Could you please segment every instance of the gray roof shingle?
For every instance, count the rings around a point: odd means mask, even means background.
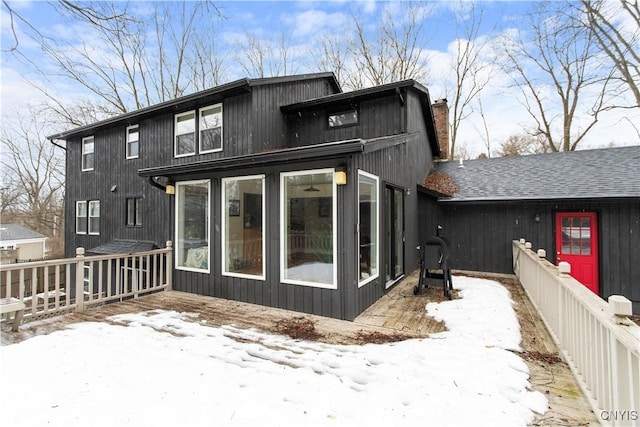
[[[37,232],[18,224],[0,224],[0,241],[12,241],[16,240],[37,239],[45,239],[45,236]]]
[[[498,201],[523,200],[640,198],[640,146],[623,147],[543,154],[514,157],[506,157],[465,161],[462,168],[458,162],[437,162],[435,171],[448,174],[460,188],[452,197],[442,197],[442,201]]]

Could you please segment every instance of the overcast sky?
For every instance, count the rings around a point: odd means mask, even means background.
[[[297,51],[309,51],[320,33],[340,34],[356,14],[367,23],[375,24],[386,9],[400,17],[405,6],[402,1],[388,2],[364,1],[215,1],[225,18],[212,23],[221,50],[232,50],[235,42],[248,33],[270,42],[285,33]],[[465,7],[458,2],[427,2],[433,8],[426,26],[426,39],[422,47],[428,55],[430,67],[426,81],[420,82],[428,87],[433,100],[447,97],[444,80],[452,74],[451,62],[456,36],[453,13]],[[522,105],[519,91],[511,86],[507,77],[499,75],[484,93],[482,101],[490,131],[493,148],[510,135],[522,132],[523,127],[532,124]],[[15,41],[4,6],[2,12],[2,28],[1,99],[3,116],[27,105],[42,100],[41,95],[25,82],[25,78],[36,81],[43,79],[14,54],[3,51]],[[12,8],[42,33],[57,40],[82,40],[90,43],[90,36],[63,19],[48,2],[28,1],[8,1]],[[615,145],[634,145],[639,143],[636,131],[630,123],[640,123],[640,112],[608,112],[581,145],[582,149]],[[481,1],[484,13],[481,37],[485,37],[493,29],[492,38],[516,28],[527,31],[529,27],[527,15],[536,2]],[[465,146],[472,158],[486,150],[479,133],[482,126],[479,114],[475,113],[462,124],[458,145]],[[40,66],[47,67],[37,46],[24,33],[26,24],[14,21],[20,52]],[[62,78],[52,78],[47,84],[48,89],[59,94],[61,98],[74,100],[88,95]],[[229,66],[225,80],[230,81],[247,76],[236,66]],[[143,16],[148,7],[148,2],[133,2],[134,10]],[[302,60],[293,71],[297,73],[309,72],[309,65]]]

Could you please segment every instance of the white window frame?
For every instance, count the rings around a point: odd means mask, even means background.
[[[100,201],[98,200],[89,200],[87,204],[87,233],[90,235],[99,235],[100,233],[99,226],[97,231],[92,230],[91,225],[91,218],[96,218],[100,219],[101,218],[100,207]],[[91,213],[91,209],[92,205],[94,205],[97,204],[98,206],[98,215],[96,216],[92,216]]]
[[[360,194],[359,190],[360,176],[366,177],[375,181],[375,186],[376,206],[377,210],[376,214],[377,224],[376,235],[377,237],[375,258],[376,266],[376,274],[358,282],[358,287],[361,287],[370,282],[376,279],[380,276],[380,241],[381,237],[380,232],[380,186],[379,177],[364,171],[358,169],[358,187],[357,198],[358,211],[357,215],[358,221],[357,231],[358,231],[357,241],[359,246],[361,229],[360,218]],[[360,250],[358,250],[358,261],[356,273],[359,278],[360,275]]]
[[[140,131],[139,126],[140,125],[137,124],[126,127],[126,138],[125,153],[126,159],[134,159],[139,157],[140,143]],[[130,148],[133,143],[137,144],[138,148],[138,155],[130,155]],[[134,141],[130,139],[132,129],[136,129],[135,135],[137,135],[137,139]]]
[[[200,154],[210,153],[223,151],[223,134],[224,130],[223,121],[223,106],[222,102],[217,104],[208,106],[200,108],[198,114],[198,149]],[[203,128],[204,119],[202,121],[202,116],[204,111],[220,108],[220,137],[221,139],[220,144],[220,148],[216,148],[211,150],[202,150],[202,131],[210,129],[214,129],[216,128]]]
[[[90,171],[94,170],[95,166],[95,140],[94,136],[90,136],[82,138],[81,149],[81,171]],[[90,153],[93,157],[93,166],[89,168],[85,166],[86,161],[85,160]],[[90,141],[92,149],[90,152],[86,151],[86,147]]]
[[[174,119],[174,156],[175,158],[191,156],[195,155],[198,146],[197,135],[198,137],[197,126],[197,117],[196,110],[191,110],[179,114],[175,114]],[[188,115],[193,115],[194,128],[193,135],[194,139],[194,143],[193,152],[186,153],[182,154],[178,154],[178,135],[187,135],[187,133],[178,134],[178,119]]]
[[[288,172],[284,172],[280,174],[280,279],[281,283],[314,287],[328,289],[337,289],[339,260],[337,254],[338,241],[337,237],[337,187],[335,179],[335,168],[326,168],[322,169],[307,170]],[[285,225],[287,209],[287,202],[285,196],[285,181],[287,177],[317,174],[322,174],[324,173],[330,173],[332,177],[332,232],[333,246],[333,283],[329,284],[314,282],[310,282],[285,278],[286,245],[287,231]]]
[[[76,220],[75,230],[76,228],[76,234],[79,234],[86,235],[88,230],[88,210],[87,201],[82,200],[84,201],[76,201],[75,222]],[[85,231],[79,231],[78,225],[79,223],[79,218],[83,218],[83,222],[85,226]],[[79,212],[79,208],[83,203],[84,205],[85,214],[83,217],[79,217],[78,212]]]
[[[211,180],[207,179],[203,180],[197,180],[176,182],[175,211],[174,215],[175,219],[174,227],[175,231],[175,240],[176,244],[180,244],[179,235],[180,230],[179,221],[180,186],[207,184],[208,193],[207,194],[208,201],[207,206],[207,216],[208,220],[207,229],[207,243],[207,269],[201,269],[183,266],[180,265],[179,260],[180,251],[176,246],[174,249],[174,265],[176,270],[190,271],[193,272],[209,274],[211,270],[211,247],[212,243],[211,236],[211,205],[212,201],[211,196]]]
[[[260,175],[244,176],[240,177],[224,178],[221,181],[222,189],[221,204],[221,225],[222,229],[221,250],[222,275],[225,276],[264,280],[266,279],[266,240],[266,215],[265,178],[265,174]],[[261,205],[262,217],[262,271],[260,275],[251,275],[227,271],[227,265],[226,261],[227,251],[227,229],[226,224],[228,213],[228,207],[226,201],[226,183],[230,181],[255,180],[260,178],[262,186],[262,207]]]

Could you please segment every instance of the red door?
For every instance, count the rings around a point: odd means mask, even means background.
[[[595,212],[561,212],[556,214],[556,238],[557,262],[566,261],[571,265],[571,275],[595,293],[599,294],[598,250],[597,217]]]

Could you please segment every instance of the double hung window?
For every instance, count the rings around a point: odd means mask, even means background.
[[[87,234],[98,235],[100,232],[100,200],[91,200],[87,201],[76,201],[76,234]]]
[[[175,156],[180,157],[194,155],[197,153],[203,154],[222,150],[223,132],[223,124],[222,103],[205,107],[196,110],[189,111],[175,115]]]
[[[126,158],[129,159],[138,158],[139,154],[139,125],[133,125],[126,128]]]
[[[82,154],[81,165],[82,171],[89,171],[94,169],[94,136],[90,136],[82,139]]]

